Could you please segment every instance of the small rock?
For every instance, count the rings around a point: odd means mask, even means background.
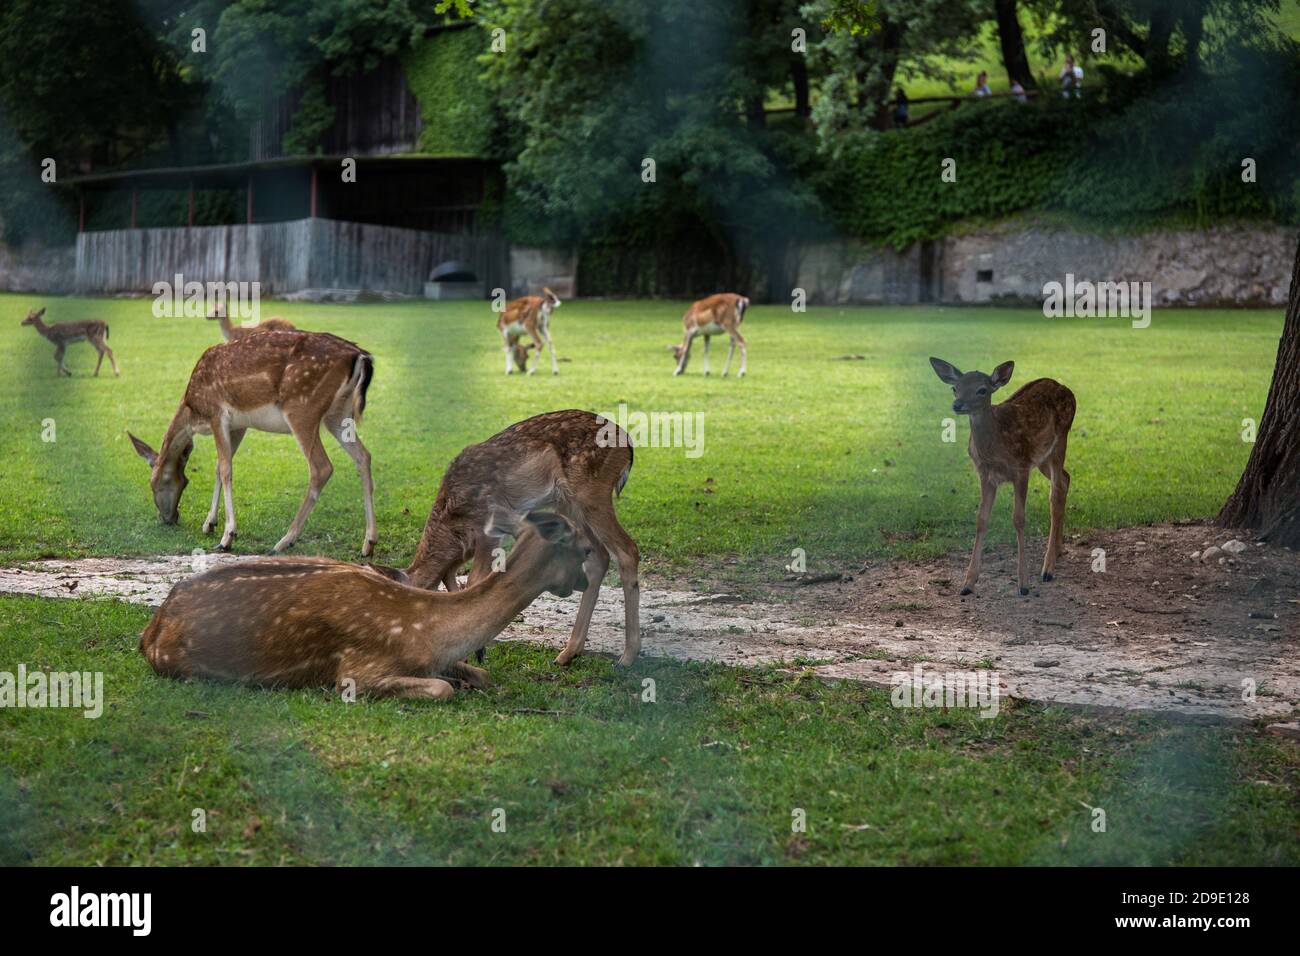
[[[1211,546],[1201,552],[1201,561],[1209,561],[1217,557],[1222,553],[1222,549],[1217,546]]]
[[[1199,560],[1201,556],[1201,551],[1198,551],[1191,553],[1190,558],[1193,560]]]
[[[1226,542],[1222,545],[1222,550],[1232,554],[1237,554],[1246,551],[1248,546],[1243,542],[1237,539],[1233,539]]]
[[[1295,740],[1300,740],[1300,722],[1288,722],[1271,724],[1266,728],[1269,733]]]
[[[661,614],[654,614],[652,617],[652,621],[655,623],[659,623],[665,621],[665,615]]]
[[[1059,660],[1051,659],[1049,660],[1037,660],[1033,662],[1033,666],[1045,668],[1059,666]]]

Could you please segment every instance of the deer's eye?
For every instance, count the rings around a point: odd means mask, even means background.
[[[954,385],[952,388],[952,392],[955,394],[956,393],[956,389]]]
[[[977,390],[977,394],[981,396],[987,394],[987,388],[982,387]]]

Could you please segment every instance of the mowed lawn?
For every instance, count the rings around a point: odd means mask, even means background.
[[[1158,311],[1148,329],[1134,329],[1123,319],[1046,319],[1036,310],[917,308],[751,308],[742,327],[750,345],[749,376],[720,378],[726,341],[714,339],[712,376],[704,378],[699,341],[686,375],[674,379],[667,344],[680,338],[682,302],[567,302],[554,314],[553,333],[562,361],[559,375],[506,376],[493,314],[485,304],[419,302],[352,306],[267,302],[262,312],[356,340],[376,356],[376,372],[360,434],[374,456],[379,539],[376,560],[400,564],[410,559],[445,466],[462,448],[538,411],[568,408],[704,414],[703,454],[689,458],[685,448],[640,448],[619,511],[652,573],[720,565],[759,584],[803,547],[812,573],[873,556],[921,556],[969,546],[978,498],[978,483],[966,454],[967,420],[950,412],[951,393],[928,366],[929,355],[986,371],[1007,358],[1017,362],[1009,392],[1036,377],[1051,375],[1075,390],[1079,408],[1069,446],[1071,530],[1213,515],[1230,492],[1249,454],[1241,422],[1262,414],[1283,316],[1281,311]],[[179,526],[161,527],[147,486],[147,465],[131,451],[128,429],[157,448],[201,350],[220,339],[215,321],[151,316],[151,300],[40,299],[0,295],[0,347],[20,373],[0,380],[0,561],[75,555],[185,553],[217,543],[199,530],[210,500],[215,457],[210,437],[197,437]],[[239,551],[264,553],[283,534],[307,488],[307,464],[289,436],[250,432],[234,462]],[[360,485],[350,461],[327,435],[335,470],[297,546],[300,553],[356,557],[364,534]],[[29,306],[48,305],[47,321],[105,318],[124,376],[90,378],[96,353],[84,343],[68,350],[73,379],[55,378],[52,346],[19,322]],[[1047,482],[1035,476],[1029,506],[1030,533],[1045,536]],[[989,538],[995,546],[1011,539],[1009,491],[1003,489]],[[946,418],[956,418],[955,441],[943,441]]]
[[[150,609],[107,601],[59,601],[0,597],[0,669],[102,671],[105,713],[0,708],[0,864],[772,864],[1296,864],[1300,858],[1295,806],[1300,760],[1295,746],[1249,728],[1195,727],[1140,716],[1086,717],[1057,708],[1006,703],[996,720],[965,710],[895,710],[885,692],[774,669],[745,670],[643,657],[629,672],[591,656],[559,670],[543,648],[511,643],[489,652],[494,687],[439,704],[379,700],[346,704],[328,690],[278,692],[158,679],[135,650]],[[1076,390],[1081,407],[1070,449],[1074,529],[1213,514],[1246,461],[1240,419],[1261,414],[1282,314],[1160,312],[1146,331],[1116,320],[1049,321],[1029,310],[753,308],[746,323],[751,375],[742,381],[717,378],[726,349],[714,348],[715,376],[703,379],[698,348],[688,376],[673,380],[667,344],[680,330],[681,303],[566,303],[554,319],[562,375],[505,378],[490,311],[482,306],[409,304],[341,307],[273,304],[265,312],[347,336],[374,351],[378,369],[361,435],[375,454],[381,561],[409,558],[444,466],[462,446],[537,411],[566,407],[705,413],[704,455],[688,460],[684,448],[642,448],[619,510],[654,572],[733,570],[760,584],[803,546],[812,571],[875,555],[926,554],[969,545],[977,494],[960,421],[955,444],[941,440],[950,397],[925,360],[931,354],[986,369],[1009,357],[1018,362],[1014,384],[1053,374]],[[17,323],[34,299],[4,296],[0,341],[23,375],[0,384],[6,427],[0,434],[0,561],[45,555],[185,553],[215,543],[198,531],[211,492],[212,444],[199,437],[180,527],[160,527],[126,428],[157,445],[198,353],[218,336],[214,322],[152,318],[148,301],[45,300],[52,320],[105,317],[125,376],[90,379],[94,351],[82,344],[69,351],[75,379],[56,380],[51,347]],[[288,437],[250,433],[234,464],[241,551],[267,550],[284,530],[306,487],[306,465]],[[363,532],[359,485],[346,457],[331,450],[336,468],[298,550],[354,558]],[[1036,534],[1046,533],[1045,482],[1036,478],[1029,516]],[[1009,540],[1009,494],[995,515],[994,539]],[[1106,811],[1106,830],[1095,832],[1093,807]],[[56,442],[40,440],[45,420],[53,419]]]

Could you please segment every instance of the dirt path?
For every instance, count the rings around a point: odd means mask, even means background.
[[[1056,582],[1035,586],[1027,599],[1014,593],[1014,551],[988,555],[977,594],[963,599],[957,593],[964,561],[958,555],[927,563],[882,562],[857,569],[839,581],[809,585],[794,577],[771,589],[770,600],[754,601],[734,594],[643,588],[644,653],[741,665],[783,661],[808,667],[823,677],[852,679],[883,686],[920,663],[928,674],[985,667],[997,672],[1005,696],[1099,708],[1158,711],[1188,717],[1225,720],[1294,720],[1300,700],[1300,556],[1243,539],[1244,551],[1190,557],[1233,537],[1203,526],[1189,525],[1125,529],[1071,542]],[[61,597],[107,596],[156,606],[176,580],[195,571],[195,558],[47,560],[0,571],[0,593]],[[502,638],[563,646],[578,601],[543,595]],[[622,647],[621,590],[603,587],[587,650],[615,655]],[[1098,547],[1106,552],[1106,572],[1092,570]],[[247,560],[239,557],[207,556],[207,562]]]

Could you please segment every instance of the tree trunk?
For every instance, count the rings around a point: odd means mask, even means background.
[[[880,130],[886,130],[892,127],[892,107],[889,101],[891,90],[901,55],[901,47],[906,26],[881,15],[879,28],[869,42],[875,49],[880,58],[881,76],[877,85],[866,84],[864,106],[873,112],[872,126]]]
[[[1237,487],[1224,506],[1217,519],[1221,525],[1258,530],[1262,539],[1291,548],[1300,547],[1300,249],[1298,245],[1285,321],[1271,385],[1255,443]]]
[[[1028,61],[1022,32],[1017,16],[1017,0],[995,0],[995,11],[1003,63],[1010,81],[1020,83],[1026,90],[1036,86]]]
[[[807,65],[802,55],[793,57],[791,65],[791,74],[795,98],[795,114],[799,117],[806,119],[811,116],[810,103],[810,86]]]

